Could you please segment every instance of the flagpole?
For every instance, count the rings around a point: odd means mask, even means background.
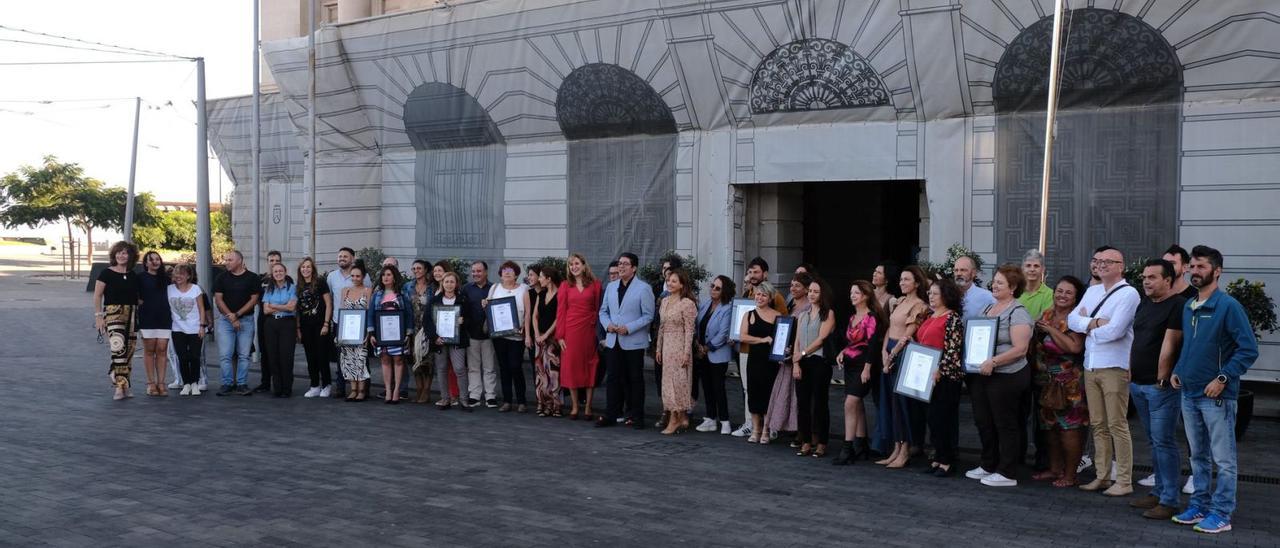
[[[1042,186],[1040,210],[1039,243],[1038,248],[1041,254],[1047,254],[1047,233],[1051,170],[1053,151],[1060,71],[1059,69],[1062,32],[1062,20],[1064,0],[1055,0],[1054,6],[1052,48],[1050,62],[1050,70],[1048,86],[1048,100],[1046,118],[1045,141],[1042,174]]]

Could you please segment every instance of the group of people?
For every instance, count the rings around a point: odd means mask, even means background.
[[[419,259],[403,277],[394,258],[371,270],[347,247],[337,253],[337,268],[321,277],[312,258],[303,258],[292,277],[273,251],[264,277],[249,272],[237,250],[225,254],[226,269],[203,296],[189,265],[178,264],[168,273],[159,255],[150,251],[136,273],[137,249],[121,241],[110,250],[110,266],[98,278],[94,297],[97,327],[110,343],[115,399],[128,399],[135,330],[143,342],[149,395],[165,396],[163,356],[171,339],[180,363],[182,394],[200,394],[200,342],[211,326],[219,347],[223,395],[271,391],[278,398],[292,394],[294,348],[302,342],[311,383],[305,397],[369,398],[370,353],[381,365],[388,405],[407,398],[408,377],[414,378],[414,402],[427,403],[435,383],[438,409],[498,407],[497,381],[501,381],[501,412],[527,412],[525,357],[532,363],[537,415],[593,421],[597,427],[646,428],[644,365],[650,348],[663,412],[654,425],[670,436],[687,430],[699,399],[706,412],[696,430],[744,437],[751,443],[768,444],[790,431],[795,455],[822,458],[828,453],[832,376],[843,386],[844,436],[834,464],[847,465],[876,455],[885,468],[902,469],[931,449],[922,472],[943,478],[957,474],[960,400],[966,386],[982,450],[980,464],[963,475],[992,487],[1016,487],[1029,441],[1037,447],[1034,480],[1118,497],[1134,493],[1132,441],[1126,414],[1132,398],[1151,447],[1155,482],[1148,494],[1131,502],[1148,518],[1172,520],[1210,533],[1230,530],[1236,483],[1234,421],[1240,379],[1257,357],[1257,342],[1242,306],[1218,287],[1224,257],[1206,245],[1188,252],[1177,245],[1144,265],[1141,290],[1125,282],[1121,251],[1106,245],[1095,250],[1087,282],[1068,274],[1047,285],[1043,256],[1031,250],[1020,264],[999,265],[987,290],[976,281],[980,270],[969,256],[956,259],[951,278],[930,274],[918,266],[878,265],[867,280],[853,280],[848,296],[852,314],[838,322],[831,287],[809,264],[796,268],[785,294],[769,282],[769,263],[758,257],[749,262],[741,291],[727,275],[713,278],[703,299],[677,257],[662,263],[662,287],[654,289],[637,277],[639,257],[625,252],[609,265],[608,280],[599,280],[582,254],[569,254],[566,273],[547,265],[520,266],[510,260],[498,266],[498,282],[490,283],[487,262],[475,261],[467,274]],[[928,401],[896,392],[906,349],[914,343],[939,353]],[[966,324],[975,319],[994,320],[993,350],[978,364],[968,358]],[[1176,432],[1179,417],[1185,425],[1194,487],[1189,506],[1179,505],[1181,457]],[[494,336],[487,311],[491,300],[514,299],[516,329]],[[367,336],[336,339],[339,309],[363,310]],[[735,372],[742,382],[745,412],[737,430],[729,413],[725,382]],[[401,337],[379,342],[374,316],[400,315]],[[264,376],[256,390],[248,387],[250,354],[258,346]],[[1096,478],[1081,485],[1076,475],[1090,441]],[[451,329],[437,324],[436,307],[457,310]],[[605,385],[606,408],[593,410],[594,389]],[[735,312],[735,298],[752,299],[754,308]],[[875,421],[864,412],[868,396],[875,402]]]

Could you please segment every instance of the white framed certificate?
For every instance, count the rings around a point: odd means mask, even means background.
[[[743,321],[747,314],[756,307],[755,303],[753,299],[735,299],[732,303],[732,320],[729,337],[731,341],[741,342],[741,328]]]
[[[998,324],[998,318],[976,318],[965,321],[965,348],[963,364],[966,373],[979,373],[983,362],[993,357],[996,344],[996,335]]]
[[[455,305],[451,306],[442,305],[433,307],[433,318],[436,328],[436,336],[442,340],[445,344],[459,344],[459,333],[458,326],[460,318],[460,307]]]
[[[403,327],[401,311],[394,309],[376,310],[377,346],[398,346],[404,344],[405,334]]]
[[[914,343],[910,343],[904,350],[895,388],[896,393],[926,402],[930,400],[932,391],[934,387],[934,376],[940,365],[941,354],[940,350]]]
[[[366,335],[366,311],[362,309],[339,309],[337,317],[337,331],[336,344],[346,346],[358,345],[363,343]]]
[[[791,341],[791,336],[794,330],[795,318],[790,316],[780,316],[776,317],[775,330],[769,358],[773,361],[782,361],[786,359]]]
[[[487,308],[490,326],[491,336],[498,337],[517,334],[521,331],[518,319],[518,311],[515,296],[489,300]]]

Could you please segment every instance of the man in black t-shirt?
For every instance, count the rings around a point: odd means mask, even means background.
[[[213,283],[214,303],[218,316],[215,329],[219,350],[222,385],[217,395],[224,396],[235,392],[242,395],[252,395],[247,383],[249,358],[256,327],[252,318],[253,309],[260,299],[260,281],[258,276],[244,267],[243,256],[239,251],[233,250],[224,255],[227,271],[219,275]],[[233,355],[237,358],[234,369],[232,362]]]
[[[1196,299],[1199,291],[1188,282],[1186,274],[1190,259],[1189,252],[1177,244],[1174,244],[1167,249],[1162,258],[1173,265],[1174,275],[1171,291],[1183,297],[1187,301]]]
[[[1151,447],[1155,484],[1149,494],[1132,502],[1131,506],[1144,509],[1143,517],[1167,520],[1178,513],[1180,460],[1176,435],[1180,406],[1178,393],[1167,384],[1178,357],[1182,334],[1181,330],[1182,310],[1186,300],[1172,289],[1176,269],[1171,262],[1163,259],[1153,259],[1146,262],[1142,275],[1143,289],[1145,294],[1136,311],[1133,325],[1134,337],[1131,349],[1130,366],[1131,379],[1130,394],[1149,439]]]

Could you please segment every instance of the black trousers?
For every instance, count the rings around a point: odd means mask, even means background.
[[[256,343],[259,354],[260,376],[260,381],[259,386],[269,389],[272,389],[272,368],[270,364],[270,357],[267,351],[267,335],[265,326],[270,315],[259,312],[257,316],[256,335]]]
[[[340,348],[337,347],[335,335],[337,328],[336,323],[330,322],[330,329],[328,334],[324,336],[324,343],[328,360],[332,365],[332,371],[336,373],[331,375],[332,386],[335,391],[334,395],[339,397],[345,394],[346,384],[345,378],[340,372],[340,365],[337,363],[340,355]]]
[[[331,382],[328,353],[330,345],[327,341],[328,337],[320,333],[325,322],[302,321],[299,325],[301,340],[306,358],[310,383],[310,387],[319,387],[328,386]]]
[[[183,384],[194,384],[199,382],[200,373],[202,340],[195,334],[188,334],[176,330],[171,332],[171,337],[178,363]]]
[[[1020,458],[1024,457],[1029,436],[1035,447],[1034,457],[1037,470],[1047,466],[1047,432],[1038,428],[1038,418],[1040,411],[1039,403],[1041,392],[1040,387],[1032,382],[1021,401],[1019,414],[1021,431],[1020,446],[1022,450]],[[1030,428],[1031,433],[1027,434]]]
[[[637,424],[643,424],[644,387],[643,370],[645,349],[625,350],[619,347],[605,349],[605,358],[607,370],[606,384],[607,388],[607,413],[604,419],[611,420],[623,416],[623,406],[625,401],[627,415]]]
[[[821,356],[807,356],[800,361],[801,375],[795,386],[798,410],[797,419],[797,439],[804,443],[828,444],[830,425],[829,398],[833,368],[826,358]]]
[[[725,374],[727,370],[728,363],[714,363],[705,358],[695,359],[694,368],[694,379],[699,379],[695,386],[700,384],[704,395],[703,399],[706,411],[706,417],[718,421],[730,421],[725,384]]]
[[[268,316],[264,321],[264,350],[263,355],[270,365],[270,385],[276,395],[290,396],[292,392],[294,358],[297,340],[297,327],[296,318],[292,317],[277,318]]]
[[[504,403],[519,405],[527,404],[526,394],[527,390],[522,368],[524,347],[523,342],[501,338],[492,338],[499,373],[503,398]]]
[[[935,453],[933,460],[940,464],[949,466],[955,463],[958,456],[959,434],[958,412],[961,394],[961,381],[942,378],[935,384],[928,410],[928,427]]]
[[[1030,381],[1030,367],[1025,367],[1019,372],[1006,374],[997,372],[989,376],[972,374],[968,376],[973,413],[982,446],[981,466],[985,470],[998,473],[1015,480],[1026,446],[1018,447],[1023,441],[1020,431],[1021,421],[1018,416],[1021,398]]]

